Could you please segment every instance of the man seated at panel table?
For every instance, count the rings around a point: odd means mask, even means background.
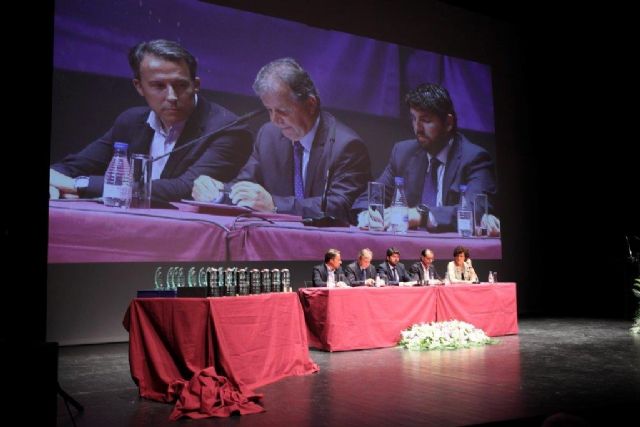
[[[442,232],[455,231],[457,226],[457,211],[461,201],[461,185],[466,186],[465,197],[468,203],[473,203],[476,194],[487,194],[490,204],[497,191],[494,163],[490,155],[486,150],[471,142],[458,131],[456,111],[448,91],[439,84],[420,84],[406,95],[405,101],[409,107],[412,124],[416,138],[395,143],[387,165],[376,181],[385,184],[387,204],[391,202],[394,185],[394,177],[403,177],[408,206],[409,228],[425,228],[431,232]],[[352,206],[360,228],[368,228],[370,215],[367,209],[368,195],[364,191]],[[490,236],[500,236],[500,224],[497,217],[485,214],[482,221]],[[391,214],[386,208],[384,218],[386,227]]]
[[[372,250],[366,248],[359,251],[357,260],[349,264],[345,269],[346,278],[350,286],[375,286],[376,269],[371,265],[372,255]]]
[[[114,142],[128,142],[128,154],[139,153],[158,157],[171,152],[168,156],[161,158],[152,164],[152,200],[158,202],[175,201],[189,197],[194,180],[198,175],[206,174],[221,180],[229,180],[235,177],[250,155],[253,140],[251,132],[243,125],[236,125],[219,134],[201,141],[180,151],[172,152],[189,142],[232,123],[237,117],[225,108],[207,100],[199,92],[201,80],[197,76],[197,62],[193,55],[176,42],[165,40],[154,40],[137,44],[129,51],[129,63],[134,74],[133,85],[140,96],[144,97],[149,107],[134,107],[123,112],[104,135],[77,153],[68,156],[50,167],[50,198],[91,198],[103,195],[104,175],[114,153]]]
[[[232,183],[225,185],[219,180],[202,175],[194,183],[192,197],[199,201],[229,202],[259,211],[285,213],[309,217],[320,217],[326,214],[349,222],[352,202],[365,190],[371,175],[368,150],[359,136],[329,113],[321,109],[320,98],[311,77],[293,58],[282,58],[265,65],[258,73],[253,88],[270,115],[270,122],[262,126],[258,133],[253,151],[249,160]],[[221,196],[223,191],[229,191],[228,195]]]
[[[415,263],[411,266],[410,271],[414,278],[419,284],[430,285],[437,285],[443,283],[433,264],[435,257],[434,252],[430,249],[426,248],[421,251],[420,257],[420,261]]]
[[[350,286],[346,283],[346,277],[341,265],[342,264],[340,251],[335,249],[330,249],[325,253],[324,260],[324,264],[318,265],[313,267],[312,283],[314,287],[333,287],[346,288]]]
[[[400,251],[394,247],[389,247],[386,252],[386,261],[380,264],[377,268],[377,273],[379,274],[381,279],[385,281],[386,285],[399,286],[411,286],[415,284],[415,282],[411,276],[406,270],[403,264],[399,262],[400,260]]]

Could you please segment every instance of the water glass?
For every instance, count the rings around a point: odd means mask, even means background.
[[[477,194],[474,199],[474,204],[473,208],[474,214],[475,236],[480,237],[486,237],[488,234],[487,225],[483,223],[483,219],[488,213],[488,199],[486,194]]]
[[[130,208],[150,209],[151,201],[152,169],[152,158],[150,155],[142,154],[133,154],[131,158],[131,194],[132,196]]]
[[[375,182],[368,182],[368,202],[369,224],[369,230],[376,231],[384,231],[384,217],[385,195],[385,188],[384,184]]]

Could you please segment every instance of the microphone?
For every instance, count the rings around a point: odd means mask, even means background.
[[[333,175],[333,163],[330,163],[326,170],[325,183],[321,197],[320,208],[323,216],[318,217],[309,217],[303,218],[302,222],[304,226],[327,227],[349,227],[350,225],[348,221],[326,214],[328,192]],[[335,121],[332,126],[331,131],[327,158],[328,162],[332,162],[332,158],[333,146],[335,142]]]
[[[160,159],[186,148],[202,142],[227,130],[239,124],[249,120],[267,111],[262,107],[261,109],[255,110],[251,112],[239,117],[231,122],[223,126],[197,138],[190,141],[168,152],[156,157],[153,157],[151,161],[154,162]]]
[[[628,253],[629,253],[628,260],[631,262],[636,262],[636,257],[634,257],[632,252],[631,247],[628,236],[626,234],[625,237],[627,245]]]

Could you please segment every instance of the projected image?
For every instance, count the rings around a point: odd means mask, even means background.
[[[481,258],[500,259],[500,215],[497,208],[493,98],[489,65],[202,2],[167,0],[149,2],[64,0],[56,2],[54,45],[54,96],[51,151],[50,196],[52,200],[91,200],[115,207],[175,208],[224,215],[223,205],[242,207],[241,214],[287,215],[290,222],[299,217],[300,227],[349,227],[350,232],[372,235],[393,233],[403,236],[482,238],[492,242],[475,251]],[[117,147],[125,160],[135,154],[150,156],[146,163],[150,203],[135,203],[146,192],[136,190],[138,180],[127,166],[113,166]],[[265,226],[283,226],[269,220]]]

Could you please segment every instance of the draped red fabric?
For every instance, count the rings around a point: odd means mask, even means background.
[[[132,377],[139,388],[140,396],[164,402],[178,401],[172,415],[174,419],[181,417],[201,418],[208,416],[227,416],[234,412],[245,414],[260,412],[262,408],[255,402],[259,396],[252,389],[292,375],[303,375],[319,371],[318,366],[310,359],[303,316],[297,295],[293,293],[275,293],[271,294],[216,298],[169,298],[135,299],[131,303],[122,321],[130,336],[130,365]]]
[[[209,367],[198,372],[187,382],[183,380],[176,380],[170,387],[177,397],[177,402],[170,416],[171,421],[185,417],[195,419],[211,417],[227,417],[235,413],[243,415],[264,412],[264,409],[257,402],[263,395],[252,393],[242,394],[227,378],[216,375],[214,367]]]

